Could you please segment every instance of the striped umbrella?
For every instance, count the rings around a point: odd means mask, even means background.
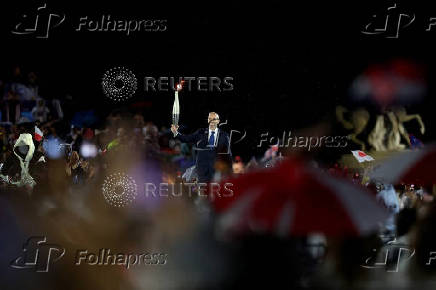
[[[410,150],[399,152],[373,169],[369,175],[371,179],[382,181],[386,183],[396,184],[402,182],[406,183],[431,184],[436,184],[436,145],[431,145],[419,150]]]
[[[250,173],[225,181],[227,187],[233,191],[232,197],[216,196],[211,199],[217,215],[217,227],[228,234],[262,233],[275,234],[279,236],[302,235],[313,233],[320,233],[330,236],[361,236],[378,230],[380,222],[385,220],[387,216],[385,209],[376,201],[374,196],[364,188],[346,180],[331,176],[315,168],[308,167],[302,160],[290,159],[282,162],[279,166]]]

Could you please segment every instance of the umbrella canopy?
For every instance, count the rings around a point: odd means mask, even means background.
[[[212,201],[218,216],[218,228],[228,233],[239,235],[249,232],[275,234],[279,236],[302,235],[313,233],[320,233],[330,236],[355,236],[364,235],[378,230],[380,222],[387,218],[386,210],[378,203],[373,195],[364,188],[342,179],[328,175],[317,169],[309,167],[301,160],[289,159],[276,167],[250,173],[225,181],[227,187],[232,189],[233,193],[232,197],[213,197]]]
[[[372,64],[359,76],[353,82],[351,88],[351,94],[354,100],[359,101],[366,100],[370,100],[383,107],[396,104],[407,104],[416,103],[423,99],[427,89],[424,80],[424,69],[419,65],[410,61],[402,59],[396,59],[386,63]]]
[[[371,179],[382,181],[386,183],[396,184],[400,182],[424,184],[432,184],[436,183],[436,146],[432,145],[419,150],[410,150],[399,152],[390,158],[374,168],[374,170],[369,174]]]

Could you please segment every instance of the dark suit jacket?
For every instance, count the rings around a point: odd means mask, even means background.
[[[187,135],[179,133],[176,138],[185,143],[190,143],[194,145],[196,150],[197,155],[196,160],[196,167],[199,177],[206,175],[209,176],[213,174],[214,170],[214,165],[217,160],[223,161],[231,166],[232,158],[230,144],[230,140],[229,135],[225,132],[218,128],[218,139],[216,147],[212,147],[208,146],[208,128],[203,128],[198,130],[192,134]]]

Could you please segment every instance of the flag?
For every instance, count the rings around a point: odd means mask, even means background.
[[[351,151],[353,155],[358,161],[360,163],[364,162],[365,161],[372,161],[375,159],[369,155],[368,155],[364,152],[360,150],[355,150],[357,151]]]
[[[36,125],[35,127],[35,131],[34,136],[35,140],[39,142],[40,141],[41,141],[43,137],[43,133]]]

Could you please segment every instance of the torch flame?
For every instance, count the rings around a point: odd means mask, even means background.
[[[183,87],[183,85],[185,81],[183,80],[178,84],[176,86],[177,91],[181,91]]]

